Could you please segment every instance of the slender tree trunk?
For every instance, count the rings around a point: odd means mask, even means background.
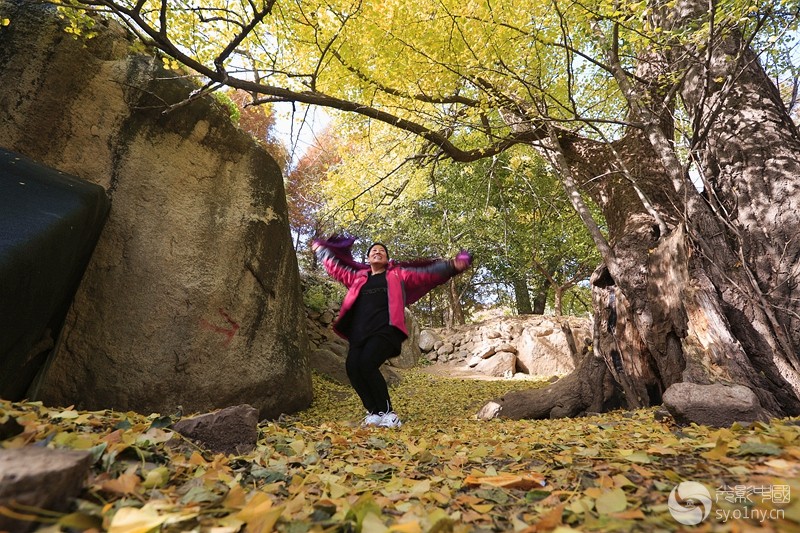
[[[560,286],[554,286],[554,311],[557,316],[563,316],[563,300],[564,288]]]
[[[465,325],[465,319],[459,296],[459,292],[457,288],[455,280],[451,279],[447,284],[448,288],[447,292],[450,305],[452,321],[450,325]]]
[[[515,296],[516,307],[518,315],[529,315],[534,313],[531,303],[529,288],[526,279],[518,277],[514,277],[512,280]]]
[[[533,315],[542,315],[545,313],[549,289],[549,283],[544,276],[539,275],[534,278],[535,283],[533,290]]]
[[[547,297],[548,293],[546,288],[543,288],[535,293],[533,303],[533,307],[532,314],[537,315],[543,315],[546,310]]]

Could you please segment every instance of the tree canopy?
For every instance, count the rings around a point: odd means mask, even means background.
[[[646,2],[617,3],[604,0],[585,3],[569,2],[393,1],[380,2],[336,1],[237,3],[222,2],[144,1],[132,2],[75,0],[61,3],[114,13],[143,39],[201,74],[212,90],[224,84],[250,91],[258,102],[299,102],[355,112],[422,136],[436,147],[431,156],[445,154],[458,161],[474,160],[496,154],[512,145],[544,137],[543,120],[560,122],[565,128],[593,135],[611,136],[626,124],[627,102],[615,76],[621,73],[632,82],[638,81],[634,70],[643,51],[690,43],[702,51],[715,36],[737,29],[755,44],[764,46],[762,59],[783,77],[796,75],[797,56],[791,48],[798,6],[796,0],[764,3],[749,0],[716,3],[710,17],[698,19],[695,23],[672,28],[654,21],[657,5]],[[538,126],[522,131],[509,119],[509,113]],[[454,131],[472,131],[467,145],[458,145]],[[667,87],[681,82],[681,70],[660,81]],[[785,85],[790,103],[796,102],[796,87]],[[619,65],[607,61],[611,49]]]
[[[703,51],[731,32],[742,32],[745,42],[759,47],[762,61],[775,75],[790,105],[797,102],[796,34],[798,5],[796,0],[765,3],[750,0],[716,3],[707,15],[685,24],[663,19],[665,4],[642,2],[563,2],[471,1],[405,2],[315,1],[280,4],[273,1],[231,4],[227,2],[141,1],[136,2],[69,0],[60,4],[113,13],[144,41],[200,74],[210,92],[226,85],[250,92],[255,103],[294,102],[324,106],[378,120],[423,138],[430,147],[421,152],[434,159],[444,156],[462,162],[491,157],[517,144],[548,146],[554,134],[562,138],[577,135],[610,141],[620,136],[626,127],[643,129],[647,121],[674,107],[674,95],[694,62],[704,61]],[[698,52],[687,62],[676,59],[653,80],[643,77],[641,57],[680,47]],[[688,155],[700,132],[691,123],[678,123],[679,155],[689,166]],[[594,225],[573,184],[566,183],[572,201],[590,228]],[[65,10],[78,33],[88,19],[82,11]],[[592,236],[609,262],[609,249],[595,227]],[[689,186],[686,169],[676,171],[675,188]],[[647,93],[655,82],[658,94]]]

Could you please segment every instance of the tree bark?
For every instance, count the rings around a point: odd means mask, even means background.
[[[605,319],[596,321],[598,348],[632,408],[660,403],[664,389],[679,381],[740,383],[754,390],[764,408],[775,417],[800,413],[798,309],[800,265],[799,193],[795,183],[800,172],[798,135],[772,84],[751,53],[732,35],[725,42],[717,44],[707,67],[696,63],[683,85],[683,97],[697,124],[704,124],[696,147],[707,184],[703,195],[690,186],[679,197],[668,176],[675,173],[648,135],[648,147],[640,133],[632,131],[614,147],[627,168],[637,169],[635,179],[669,226],[669,234],[661,234],[654,218],[642,209],[628,184],[611,179],[590,191],[604,210],[621,275],[614,279],[602,268],[593,277],[593,301],[597,315]],[[581,157],[592,151],[578,146],[567,152],[570,163],[586,178],[597,176],[598,159]],[[722,85],[707,81],[729,79],[727,89]],[[664,138],[672,138],[672,131],[665,131]]]
[[[742,384],[751,389],[770,416],[800,415],[800,186],[800,137],[774,86],[740,36],[732,33],[710,43],[709,54],[690,64],[671,63],[669,69],[687,72],[680,92],[696,130],[693,150],[705,182],[702,193],[692,186],[669,141],[674,135],[669,109],[648,110],[640,102],[630,102],[643,126],[611,144],[561,135],[558,140],[564,169],[601,208],[606,219],[615,273],[602,264],[592,276],[592,296],[595,315],[594,349],[612,378],[622,390],[629,409],[659,404],[665,389],[677,382]],[[497,400],[483,409],[486,415],[492,405],[505,405],[496,416],[535,418],[574,413],[580,409],[553,409],[560,404],[582,405],[582,387],[591,386],[604,398],[605,385],[587,374],[589,363],[581,363],[573,375],[545,389]],[[671,15],[670,24],[696,16],[708,6],[696,4],[696,10]],[[692,57],[692,50],[674,50],[675,57]],[[641,87],[637,96],[648,101],[648,94]],[[649,101],[661,101],[650,93]]]
[[[543,315],[546,310],[547,297],[547,293],[546,289],[542,289],[536,293],[533,302],[533,307],[532,314],[537,315]]]
[[[565,290],[564,287],[556,285],[552,288],[554,288],[554,311],[557,316],[563,316],[563,295]]]
[[[451,321],[450,326],[455,325],[465,325],[465,320],[464,313],[461,305],[458,288],[454,279],[450,279],[447,284],[448,288],[447,292],[450,305],[451,315]]]
[[[526,280],[515,276],[512,281],[515,295],[516,306],[518,315],[529,315],[534,313],[531,303],[529,288]]]
[[[546,312],[546,307],[549,290],[549,282],[544,276],[538,275],[534,277],[533,300],[533,307],[532,314],[537,315],[542,315]]]

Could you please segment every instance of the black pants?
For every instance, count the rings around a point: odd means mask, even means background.
[[[400,353],[400,345],[389,337],[382,335],[374,335],[354,347],[351,343],[346,361],[346,372],[351,383],[368,412],[374,414],[388,412],[392,410],[387,384],[380,370],[381,365],[389,358],[396,356]]]

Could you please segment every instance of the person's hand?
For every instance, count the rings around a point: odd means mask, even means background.
[[[464,271],[471,265],[472,261],[472,254],[465,250],[463,250],[454,258],[453,263],[454,267],[460,272]]]

